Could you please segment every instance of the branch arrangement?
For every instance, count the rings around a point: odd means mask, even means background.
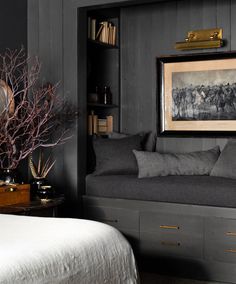
[[[23,49],[19,50],[6,50],[5,54],[0,55],[0,95],[5,96],[6,100],[6,106],[0,105],[0,168],[16,169],[20,161],[24,159],[34,151],[40,147],[53,147],[64,142],[70,138],[67,130],[63,127],[63,123],[62,114],[65,113],[65,102],[56,93],[57,85],[48,84],[45,86],[39,85],[40,64],[37,58],[33,59],[27,58]]]

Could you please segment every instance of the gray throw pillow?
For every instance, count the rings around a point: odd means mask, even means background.
[[[155,152],[133,151],[136,157],[139,171],[138,176],[140,178],[159,176],[176,175],[209,175],[220,154],[220,149],[218,146],[210,150],[187,153],[175,154],[167,153],[163,154]]]
[[[151,132],[141,132],[136,135],[140,135],[142,137],[141,146],[142,146],[142,150],[146,151],[150,151],[152,152],[156,150],[156,143],[157,135],[155,132],[149,131]],[[113,133],[108,134],[108,137],[112,139],[119,139],[128,137],[132,136],[131,134],[121,133],[115,132],[111,132]]]
[[[218,160],[214,166],[210,174],[212,176],[216,176],[229,178],[236,179],[236,140],[229,140],[229,141],[224,148],[221,153]]]
[[[138,169],[136,160],[132,152],[132,149],[141,150],[141,141],[142,137],[139,135],[135,135],[124,138],[118,139],[102,139],[102,138],[94,140],[93,145],[96,157],[96,169],[93,175],[102,175],[123,174],[138,174]]]

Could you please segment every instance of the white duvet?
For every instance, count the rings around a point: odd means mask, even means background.
[[[42,218],[38,217],[17,216],[0,214],[0,284],[36,283],[57,283],[100,284],[104,283],[108,284],[119,283],[126,284],[137,283],[138,280],[134,257],[130,246],[123,236],[115,229],[107,225],[97,222],[79,219]]]

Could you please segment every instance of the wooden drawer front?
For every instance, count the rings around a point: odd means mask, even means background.
[[[205,255],[206,259],[219,261],[224,262],[231,262],[236,263],[236,220],[232,219],[222,218],[208,218],[205,223]]]
[[[102,207],[97,207],[89,206],[88,208],[87,206],[85,213],[85,217],[89,219],[105,223],[113,226],[117,228],[122,230],[122,229],[130,231],[139,231],[139,212],[134,210],[130,210],[118,208]]]
[[[176,235],[171,235],[163,236],[162,234],[146,232],[140,232],[140,253],[147,255],[151,255],[160,257],[163,256],[173,257],[192,258],[203,258],[203,243],[201,238],[195,237],[190,238],[187,236],[181,236],[177,237]]]
[[[154,212],[141,212],[140,217],[140,231],[145,232],[154,232],[164,236],[169,235],[190,235],[191,237],[195,237],[202,238],[203,232],[203,219],[200,217],[180,215],[158,213]]]

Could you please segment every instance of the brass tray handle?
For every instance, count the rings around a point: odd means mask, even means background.
[[[236,236],[236,232],[226,232],[225,234],[228,236]]]
[[[179,226],[175,226],[165,225],[160,225],[160,228],[163,229],[171,229],[178,230],[181,228]]]
[[[180,242],[175,242],[161,241],[161,245],[168,246],[172,246],[179,247],[181,245]]]
[[[226,249],[225,252],[232,253],[236,253],[236,249]]]
[[[6,192],[16,192],[17,190],[17,188],[15,187],[8,187],[10,188],[6,188],[5,191]]]

